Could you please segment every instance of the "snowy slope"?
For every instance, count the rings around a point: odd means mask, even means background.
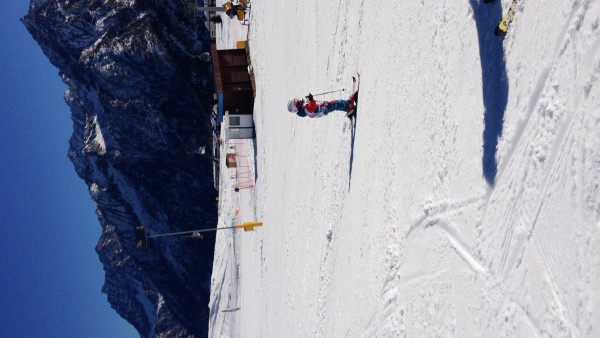
[[[215,252],[215,272],[229,269],[218,262],[235,261],[239,274],[220,274],[220,282],[235,299],[236,312],[225,312],[211,303],[211,335],[255,337],[299,336],[348,337],[365,336],[600,336],[600,131],[600,5],[598,1],[520,1],[514,26],[503,41],[491,34],[508,2],[487,5],[471,2],[433,1],[394,3],[379,1],[256,1],[252,6],[251,51],[257,82],[255,121],[257,128],[257,180],[255,190],[246,195],[252,207],[246,216],[266,223],[258,232],[219,235],[217,246],[231,246],[235,237],[235,249]],[[302,119],[286,112],[285,103],[291,97],[348,87],[355,71],[363,75],[355,134],[341,112],[319,119]],[[223,188],[220,223],[229,226],[234,204],[231,190]],[[222,288],[215,288],[213,275],[213,300],[224,296]],[[348,96],[347,92],[326,95],[325,99]]]

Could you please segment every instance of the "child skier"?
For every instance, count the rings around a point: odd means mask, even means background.
[[[347,100],[319,101],[315,101],[312,94],[310,94],[305,97],[308,100],[293,98],[287,102],[288,111],[302,117],[318,118],[324,116],[333,111],[339,110],[347,112],[348,117],[354,113],[358,93],[356,92]]]

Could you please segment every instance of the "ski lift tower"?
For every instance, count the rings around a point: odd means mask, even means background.
[[[243,22],[245,20],[246,6],[246,0],[241,0],[238,4],[234,4],[230,1],[225,2],[222,7],[212,7],[196,6],[196,10],[208,12],[225,12],[230,18],[237,17],[238,20]]]

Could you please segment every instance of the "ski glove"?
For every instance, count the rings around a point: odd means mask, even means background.
[[[310,101],[314,101],[313,95],[310,93],[305,97]]]

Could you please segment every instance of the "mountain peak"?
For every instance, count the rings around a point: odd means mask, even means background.
[[[67,85],[65,100],[70,108],[74,128],[68,153],[77,173],[88,185],[92,199],[97,203],[97,215],[103,230],[96,249],[106,272],[106,280],[102,289],[112,307],[135,327],[142,336],[205,336],[208,331],[208,298],[214,246],[214,234],[200,239],[166,237],[151,241],[148,250],[142,251],[135,247],[134,227],[143,226],[153,233],[181,231],[214,226],[217,216],[211,159],[189,151],[211,142],[211,128],[206,112],[211,104],[213,88],[201,85],[211,82],[210,67],[193,56],[209,50],[210,37],[201,18],[189,12],[187,1],[156,2],[152,1],[38,1],[31,1],[29,12],[22,21]]]

